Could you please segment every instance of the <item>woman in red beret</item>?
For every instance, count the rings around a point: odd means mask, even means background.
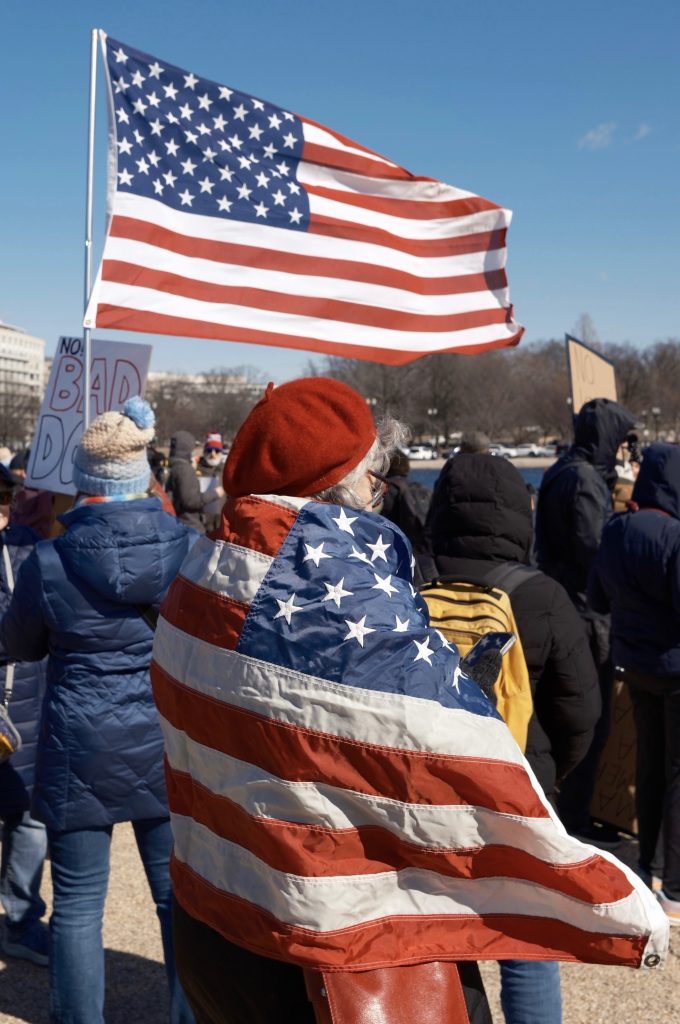
[[[660,962],[667,931],[657,906],[643,884],[565,835],[504,724],[478,687],[461,673],[457,650],[429,625],[426,607],[413,585],[411,546],[399,529],[378,514],[389,456],[404,437],[403,427],[389,417],[375,426],[366,401],[350,387],[332,379],[308,378],[269,388],[238,431],[224,469],[225,504],[218,536],[197,541],[163,603],[154,648],[152,681],[165,739],[167,784],[174,839],[175,957],[198,1024],[381,1020],[403,1024],[481,1024],[490,1020],[476,959],[575,959],[634,964]]]

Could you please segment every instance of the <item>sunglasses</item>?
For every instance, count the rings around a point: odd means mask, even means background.
[[[386,477],[370,469],[368,473],[375,483],[371,481],[371,508],[376,508],[381,504],[389,487],[389,482]]]

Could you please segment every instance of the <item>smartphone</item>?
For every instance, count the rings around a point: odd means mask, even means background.
[[[503,656],[512,646],[516,639],[516,634],[509,632],[491,632],[480,638],[466,655],[461,659],[460,666],[461,671],[476,683],[495,707],[495,698],[493,688],[501,670]]]

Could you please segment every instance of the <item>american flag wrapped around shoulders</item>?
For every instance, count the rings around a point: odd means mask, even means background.
[[[645,885],[615,859],[566,836],[509,732],[477,687],[458,671],[458,654],[428,622],[425,605],[413,587],[410,546],[400,530],[378,515],[299,498],[251,496],[228,500],[219,540],[201,539],[188,556],[163,605],[154,647],[152,679],[166,743],[168,793],[175,844],[171,871],[176,897],[185,909],[230,940],[263,955],[315,968],[353,970],[437,960],[558,959],[636,966],[657,966],[665,952],[669,934],[665,916]]]
[[[110,138],[109,226],[102,261],[84,321],[86,327],[100,327],[281,346],[400,364],[429,352],[475,351],[518,343],[523,329],[514,321],[506,277],[506,235],[512,214],[478,195],[429,178],[417,177],[390,160],[306,118],[133,49],[100,33],[109,92]]]

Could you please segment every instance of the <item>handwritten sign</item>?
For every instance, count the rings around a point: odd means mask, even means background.
[[[585,403],[595,398],[617,399],[615,369],[612,362],[579,340],[567,335],[566,342],[573,412],[577,414]]]
[[[84,344],[82,338],[60,337],[49,380],[38,419],[27,470],[26,486],[45,489],[64,494],[76,494],[73,482],[73,456],[83,432],[84,404]],[[127,399],[137,394],[144,394],[152,347],[148,345],[93,340],[91,356],[91,419],[108,410],[120,410]]]
[[[635,797],[636,737],[632,704],[626,684],[620,680],[615,680],[611,712],[611,731],[600,760],[597,782],[591,806],[591,814],[596,818],[633,835],[637,834]]]

